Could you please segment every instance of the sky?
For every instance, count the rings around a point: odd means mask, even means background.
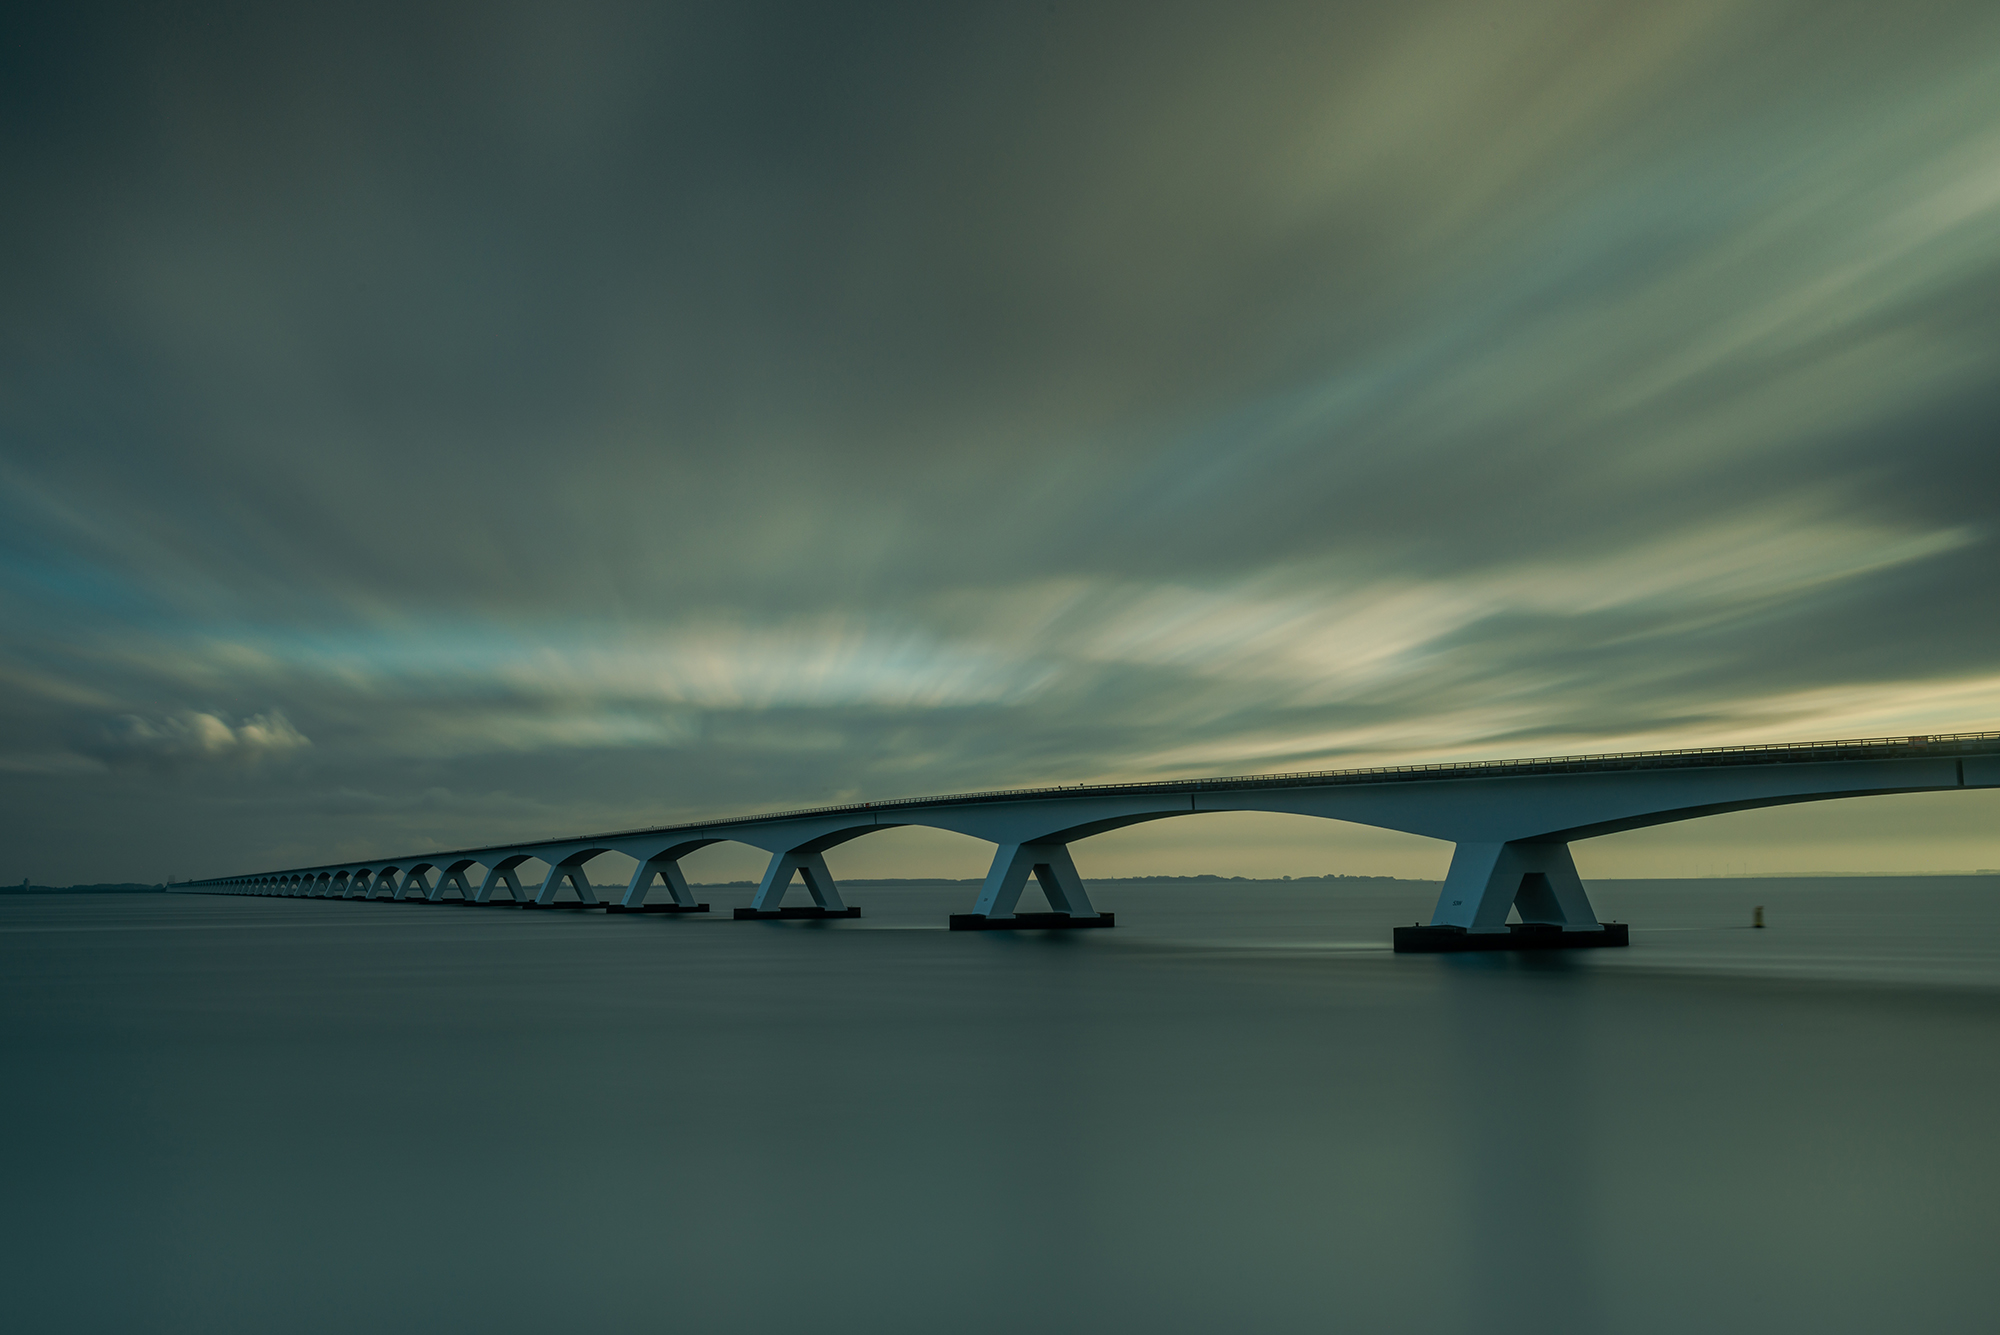
[[[1981,3],[1574,2],[1193,5],[443,4],[316,6],[14,4],[0,21],[0,873],[9,882],[157,881],[856,800],[1014,786],[2000,727],[2000,7]],[[2000,867],[2000,794],[1876,798],[1725,817],[1577,844],[1585,876]],[[1449,846],[1305,817],[1211,816],[1135,828],[1077,846],[1090,874],[1441,875]],[[953,834],[897,830],[837,849],[839,876],[978,876],[991,849]],[[693,880],[755,876],[762,854],[724,845],[688,860]]]

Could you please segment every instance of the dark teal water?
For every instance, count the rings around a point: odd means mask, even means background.
[[[1,1324],[15,1331],[1162,1331],[1991,1331],[2000,1325],[1990,1254],[2000,1230],[2000,885],[1992,878],[1597,883],[1599,911],[1635,924],[1630,951],[1513,957],[1393,957],[1386,929],[1428,915],[1430,891],[1248,883],[1099,888],[1120,928],[1069,934],[951,934],[940,927],[972,890],[850,886],[860,922],[773,924],[174,895],[0,896]]]

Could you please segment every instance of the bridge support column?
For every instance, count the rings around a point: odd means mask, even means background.
[[[426,899],[430,898],[431,886],[427,875],[428,867],[414,867],[404,873],[392,894],[392,900],[401,901],[411,897],[413,891],[417,892],[417,898]]]
[[[442,902],[444,891],[448,888],[457,888],[460,900],[468,901],[473,898],[474,893],[464,874],[465,868],[471,864],[467,862],[461,862],[440,869],[437,882],[429,891],[427,897],[433,901]]]
[[[509,857],[490,866],[472,902],[479,904],[491,903],[494,890],[503,885],[508,889],[511,899],[517,903],[526,902],[526,896],[513,869],[526,858],[518,857]]]
[[[709,904],[697,903],[678,865],[678,856],[664,853],[639,863],[619,903],[608,907],[607,912],[709,912]],[[645,901],[656,877],[664,885],[670,897],[670,904],[647,906]]]
[[[568,858],[551,865],[533,903],[534,907],[554,907],[563,882],[567,879],[583,905],[594,906],[599,903],[590,884],[585,866],[587,856]]]
[[[1603,925],[1597,920],[1566,843],[1514,842],[1458,844],[1430,925],[1395,929],[1393,941],[1398,952],[1571,948],[1585,946],[1622,946],[1629,943],[1624,924]],[[1508,924],[1509,910],[1519,911],[1520,923]]]
[[[751,907],[734,910],[735,919],[861,917],[859,908],[846,906],[821,852],[794,849],[773,854]],[[802,877],[814,901],[814,906],[781,907],[781,902],[795,875]]]
[[[952,930],[981,930],[1027,928],[1090,928],[1115,926],[1115,915],[1096,912],[1064,843],[1022,843],[999,846],[972,913],[950,915],[949,925]],[[1017,903],[1032,873],[1052,909],[1045,913],[1018,913]]]

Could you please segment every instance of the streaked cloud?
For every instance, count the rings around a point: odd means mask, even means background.
[[[583,828],[855,796],[1131,776],[2000,725],[2000,632],[1992,625],[2000,399],[2000,15],[1980,4],[1446,3],[841,11],[799,5],[410,7],[161,20],[139,6],[104,24],[30,5],[0,145],[22,206],[0,221],[0,535],[0,789],[39,850],[87,881],[145,875],[158,848],[215,871],[286,849]],[[89,811],[115,814],[123,844],[76,836]]]
[[[310,739],[301,734],[279,709],[252,716],[236,724],[213,713],[185,710],[167,717],[150,719],[128,714],[104,721],[93,735],[81,741],[79,749],[114,763],[129,761],[174,764],[186,762],[257,762],[311,745]]]

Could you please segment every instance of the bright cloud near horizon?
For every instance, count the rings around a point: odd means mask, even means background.
[[[418,4],[314,11],[20,4],[0,19],[0,147],[10,194],[0,286],[0,875],[46,882],[145,880],[976,787],[2000,727],[2000,628],[1992,617],[2000,499],[2000,13],[1991,4],[1699,2],[981,6]],[[2000,867],[2000,800],[1943,793],[1750,813],[1579,844],[1586,875]],[[1441,874],[1444,845],[1302,818],[1224,816],[1134,828],[1078,847],[1085,874]],[[840,875],[977,875],[986,851],[956,836],[899,830],[839,850]],[[751,875],[758,855],[718,848],[688,864],[696,879]]]

